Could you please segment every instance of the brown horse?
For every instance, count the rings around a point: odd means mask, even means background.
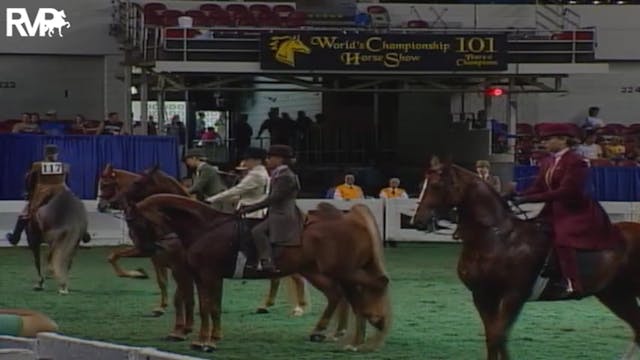
[[[472,293],[474,303],[484,324],[488,360],[509,359],[506,345],[508,333],[525,302],[535,300],[564,300],[553,287],[554,270],[553,259],[550,255],[551,239],[536,221],[525,221],[516,217],[508,205],[492,188],[473,173],[455,165],[447,164],[439,171],[431,174],[416,213],[415,223],[420,226],[428,224],[435,209],[457,207],[459,218],[457,232],[463,243],[458,265],[458,276]],[[578,261],[581,265],[581,276],[585,291],[584,296],[594,295],[615,314],[630,325],[634,332],[634,341],[625,359],[631,356],[640,341],[640,308],[637,303],[637,298],[640,294],[640,264],[637,260],[640,256],[640,224],[627,222],[614,224],[623,232],[625,242],[615,250],[578,252]]]
[[[193,320],[194,297],[193,292],[193,280],[186,268],[186,263],[183,258],[184,252],[180,243],[175,237],[171,230],[161,226],[154,226],[148,223],[143,227],[129,228],[131,239],[148,238],[154,239],[146,242],[161,242],[163,251],[159,251],[154,247],[143,248],[135,246],[114,251],[109,255],[109,260],[119,276],[132,277],[140,277],[141,271],[129,272],[120,269],[116,262],[121,257],[150,257],[156,272],[156,277],[161,293],[161,302],[159,307],[153,310],[155,315],[160,315],[164,312],[167,305],[167,269],[171,269],[173,277],[177,286],[174,296],[174,303],[176,314],[174,329],[167,338],[171,340],[184,340],[192,328]],[[157,166],[140,175],[122,170],[114,169],[108,164],[100,176],[100,200],[98,204],[99,211],[105,211],[111,206],[117,206],[127,211],[131,204],[139,201],[152,194],[165,193],[175,194],[181,196],[189,196],[183,187],[174,179],[158,170]],[[136,180],[144,180],[145,186],[139,186]]]
[[[98,188],[99,192],[98,199],[98,211],[104,213],[112,209],[123,209],[124,205],[124,199],[123,195],[124,191],[130,187],[133,182],[141,177],[141,175],[124,170],[113,168],[111,164],[105,166],[100,176]],[[165,255],[160,253],[150,257],[155,271],[157,284],[160,290],[160,302],[158,306],[153,309],[152,313],[157,317],[165,313],[168,302],[167,283],[168,260]],[[141,250],[134,246],[128,246],[126,247],[117,249],[111,252],[108,257],[108,261],[112,266],[117,276],[121,277],[136,278],[149,278],[144,269],[130,270],[126,270],[120,267],[117,261],[121,258],[138,257],[144,257]]]
[[[348,347],[355,348],[365,344],[365,326],[367,321],[379,331],[367,344],[375,347],[381,344],[390,327],[391,316],[388,294],[388,277],[383,263],[382,244],[374,218],[367,207],[355,205],[348,214],[341,216],[340,211],[325,203],[326,213],[335,214],[307,224],[299,246],[277,247],[275,261],[281,271],[278,276],[300,273],[327,297],[327,306],[311,337],[323,335],[333,314],[342,298],[348,300],[356,316],[356,331]],[[215,335],[220,332],[220,319],[223,279],[237,277],[258,279],[269,276],[244,266],[243,253],[239,252],[239,219],[235,216],[218,212],[199,202],[179,196],[161,194],[150,197],[137,204],[128,214],[131,227],[146,220],[172,228],[176,232],[187,252],[187,261],[194,274],[199,296],[201,326],[198,340],[192,343],[192,347],[206,351],[216,349]],[[143,247],[148,245],[136,244]]]

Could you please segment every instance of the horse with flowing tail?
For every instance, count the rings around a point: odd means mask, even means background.
[[[126,271],[117,266],[117,260],[122,257],[150,257],[155,270],[157,282],[161,292],[160,305],[153,310],[153,314],[157,316],[164,314],[167,304],[167,270],[170,268],[177,287],[174,295],[175,319],[174,327],[167,340],[179,341],[186,340],[186,335],[192,331],[194,299],[193,281],[185,266],[184,251],[172,231],[165,227],[145,223],[136,227],[130,227],[130,236],[134,242],[149,244],[158,243],[162,251],[158,251],[157,247],[143,247],[135,246],[117,250],[111,253],[108,258],[118,276],[138,278],[146,275],[142,270]],[[136,174],[123,170],[115,169],[109,164],[105,168],[100,177],[98,210],[102,212],[106,211],[111,207],[118,207],[126,211],[133,204],[153,194],[164,193],[175,194],[181,196],[188,196],[182,185],[169,176],[161,172],[157,166],[140,174]],[[136,180],[144,180],[145,186],[138,186]],[[139,241],[148,238],[153,240]]]
[[[453,164],[446,164],[440,170],[430,174],[413,222],[421,227],[427,225],[436,209],[456,207],[459,215],[457,235],[462,241],[462,250],[458,264],[458,276],[472,293],[474,303],[484,325],[488,360],[510,359],[507,349],[507,335],[526,301],[536,300],[545,301],[568,299],[552,285],[558,276],[557,260],[551,251],[553,239],[539,221],[522,220],[516,216],[499,194],[472,172]],[[640,308],[637,301],[640,294],[640,264],[637,260],[640,256],[640,223],[622,222],[613,225],[622,232],[623,241],[617,248],[594,251],[578,251],[577,255],[580,279],[584,290],[582,296],[593,295],[631,327],[634,333],[633,343],[623,359],[630,359],[640,343]]]
[[[71,268],[72,260],[77,248],[87,232],[88,223],[86,210],[82,201],[73,194],[70,190],[65,188],[54,195],[30,217],[26,230],[28,244],[33,254],[38,277],[38,281],[34,288],[36,290],[44,290],[44,278],[41,271],[41,256],[40,251],[42,243],[49,244],[48,266],[57,282],[60,294],[69,294],[68,273]]]
[[[188,198],[172,195],[158,194],[139,202],[128,214],[130,226],[149,221],[169,227],[175,231],[187,252],[188,265],[194,275],[199,298],[201,324],[198,340],[191,343],[193,348],[204,351],[210,351],[216,348],[215,335],[221,331],[220,317],[224,278],[247,278],[258,279],[276,275],[281,276],[299,273],[327,297],[327,305],[311,336],[323,337],[333,314],[340,302],[346,298],[356,316],[356,330],[348,345],[350,349],[375,348],[381,345],[390,328],[391,316],[388,289],[389,279],[385,269],[382,253],[382,242],[374,219],[369,209],[356,204],[347,215],[342,216],[339,210],[328,204],[323,204],[323,212],[332,216],[316,215],[317,220],[307,224],[299,243],[276,247],[274,260],[280,270],[278,274],[260,272],[247,265],[256,253],[255,249],[241,251],[244,243],[248,243],[237,216],[218,212],[203,204]],[[365,342],[366,321],[378,331],[374,336]]]

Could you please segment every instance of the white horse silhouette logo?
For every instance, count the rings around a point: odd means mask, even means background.
[[[52,37],[56,29],[58,30],[58,36],[63,38],[62,32],[62,28],[70,28],[70,23],[66,19],[66,15],[64,10],[59,11],[55,10],[52,14],[53,14],[53,18],[49,20],[44,21],[42,25],[47,33],[48,37]]]

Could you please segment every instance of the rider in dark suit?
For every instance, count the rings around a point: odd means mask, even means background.
[[[255,204],[241,207],[238,211],[239,214],[250,213],[263,208],[268,208],[267,218],[253,229],[252,233],[258,252],[258,264],[257,269],[268,272],[278,272],[272,260],[272,254],[271,243],[288,243],[296,241],[301,236],[302,228],[302,218],[301,213],[296,204],[296,198],[300,188],[297,176],[288,166],[293,156],[292,148],[286,145],[272,145],[268,152],[266,162],[267,168],[271,171],[270,190],[268,197],[264,200]]]

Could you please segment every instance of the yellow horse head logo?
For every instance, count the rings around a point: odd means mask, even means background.
[[[275,51],[275,59],[277,61],[295,68],[295,53],[310,54],[311,49],[300,40],[300,36],[271,36],[270,45],[271,50]]]

